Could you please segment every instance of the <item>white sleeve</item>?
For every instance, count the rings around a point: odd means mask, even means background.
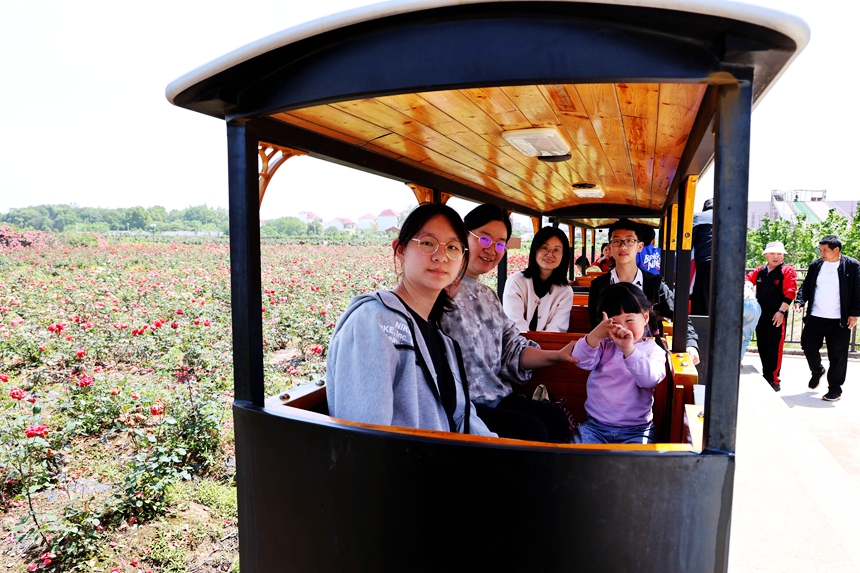
[[[524,277],[521,272],[519,272],[511,276],[507,283],[503,297],[503,306],[506,316],[515,323],[517,329],[521,332],[525,332],[529,330],[529,321],[526,317],[528,309],[528,298],[529,294],[528,283],[531,280]]]

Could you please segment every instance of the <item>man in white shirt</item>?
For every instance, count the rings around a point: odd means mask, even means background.
[[[842,242],[834,235],[826,235],[819,242],[820,258],[811,263],[803,284],[799,290],[795,302],[795,310],[799,313],[808,301],[801,344],[811,372],[808,388],[815,389],[825,372],[821,359],[820,350],[826,340],[829,365],[827,371],[828,391],[822,398],[827,401],[837,401],[841,398],[842,388],[847,372],[847,361],[851,330],[855,327],[860,316],[860,263],[855,259],[841,254]]]

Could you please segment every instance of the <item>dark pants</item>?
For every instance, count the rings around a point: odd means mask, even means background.
[[[691,306],[691,310],[690,314],[708,316],[709,312],[710,286],[711,265],[708,263],[696,264],[696,271],[695,282],[692,293],[690,297]]]
[[[847,372],[847,362],[851,330],[840,325],[840,319],[826,319],[810,315],[807,319],[801,338],[801,345],[805,355],[812,374],[823,374],[825,370],[822,364],[820,352],[822,345],[826,341],[829,364],[827,375],[829,390],[841,395],[841,387],[845,380]]]
[[[761,359],[763,376],[769,383],[779,384],[785,334],[786,320],[778,327],[773,325],[773,316],[779,309],[763,309],[756,328],[756,336],[759,354]]]
[[[533,400],[518,395],[512,394],[503,399],[495,408],[482,405],[476,405],[477,414],[490,430],[505,438],[558,443],[568,442],[570,432],[570,427],[566,414],[558,407],[550,403]]]

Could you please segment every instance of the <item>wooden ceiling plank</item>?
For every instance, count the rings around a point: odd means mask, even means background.
[[[345,134],[302,118],[295,115],[290,112],[280,113],[272,115],[273,118],[319,134],[346,142],[356,146],[360,146],[364,145],[365,141],[361,139],[351,136]]]
[[[627,147],[627,140],[621,119],[621,111],[614,84],[581,84],[574,87],[579,95],[593,126],[595,133],[618,184],[622,186],[621,179],[625,179],[630,182],[627,186],[630,193],[638,200],[638,195],[630,177],[631,167]]]
[[[415,94],[410,94],[409,99],[401,96],[377,98],[379,101],[416,120],[424,119],[438,122],[428,126],[435,129],[452,140],[502,169],[509,171],[537,188],[542,189],[554,200],[560,200],[569,186],[565,180],[553,171],[543,173],[530,168],[527,164],[515,160],[505,153],[500,153],[499,148],[493,145],[490,138],[479,135],[438,108]],[[501,142],[501,136],[496,136],[495,140]]]
[[[613,174],[606,168],[608,161],[581,98],[574,85],[563,85],[564,89],[568,97],[578,111],[574,112],[557,112],[559,117],[569,137],[588,167],[574,161],[576,170],[583,178],[580,182],[587,182],[599,184],[604,190],[616,188]]]
[[[369,141],[386,135],[390,132],[372,123],[360,119],[327,105],[323,105],[304,109],[294,110],[288,113],[293,116],[328,128],[336,132],[347,134],[364,141]]]
[[[653,208],[653,186],[654,154],[656,143],[656,130],[659,100],[659,84],[619,83],[615,87],[627,139],[631,168],[635,185],[639,191],[639,196],[646,198],[649,206]]]
[[[628,147],[632,169],[634,184],[640,192],[651,202],[654,164],[654,154],[656,141],[657,127],[656,119],[631,116],[623,117],[625,133],[628,143]]]
[[[421,98],[453,118],[472,132],[477,134],[494,146],[499,145],[498,150],[509,158],[519,163],[547,180],[557,189],[564,191],[569,188],[570,181],[560,176],[554,168],[522,154],[506,144],[502,145],[501,133],[503,130],[495,120],[488,115],[460,90],[450,90],[435,92],[425,92],[418,94]]]
[[[655,158],[653,194],[658,198],[668,195],[668,190],[675,175],[678,165],[707,86],[703,84],[661,84],[660,89],[657,125],[657,137],[655,147]]]
[[[340,110],[357,115],[363,120],[371,122],[416,144],[432,150],[472,169],[486,173],[491,177],[523,192],[536,195],[540,201],[548,202],[544,185],[535,186],[528,181],[524,169],[517,164],[518,171],[512,172],[493,163],[466,147],[455,142],[431,128],[413,120],[408,116],[386,105],[383,101],[372,99],[331,104]]]
[[[538,88],[548,100],[553,102],[553,108],[558,112],[563,112],[587,119],[588,115],[579,97],[572,97],[568,86],[562,84],[544,85],[538,86]]]
[[[620,83],[615,85],[616,92],[622,116],[656,120],[659,94],[659,84]]]
[[[440,169],[444,172],[454,174],[472,183],[491,190],[505,194],[514,200],[541,210],[546,210],[546,203],[544,195],[539,189],[529,188],[523,180],[514,177],[514,186],[500,179],[495,175],[511,175],[506,172],[488,173],[480,166],[474,167],[453,159],[449,156],[429,148],[396,134],[391,135],[375,140],[372,145],[387,149],[401,155],[420,159],[420,164]]]
[[[514,86],[500,88],[508,97],[524,116],[529,123],[531,127],[560,127],[560,121],[555,112],[542,92],[537,86]]]

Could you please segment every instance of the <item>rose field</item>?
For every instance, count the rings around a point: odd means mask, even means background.
[[[97,235],[69,246],[60,236],[44,233],[18,233],[0,227],[0,479],[3,540],[0,546],[0,564],[10,571],[202,572],[238,570],[236,503],[233,460],[229,253],[227,245],[142,242],[109,242]],[[337,318],[353,295],[393,286],[396,280],[390,246],[262,246],[263,320],[267,396],[295,384],[324,376],[326,350]],[[526,254],[513,254],[511,268],[523,268]]]

